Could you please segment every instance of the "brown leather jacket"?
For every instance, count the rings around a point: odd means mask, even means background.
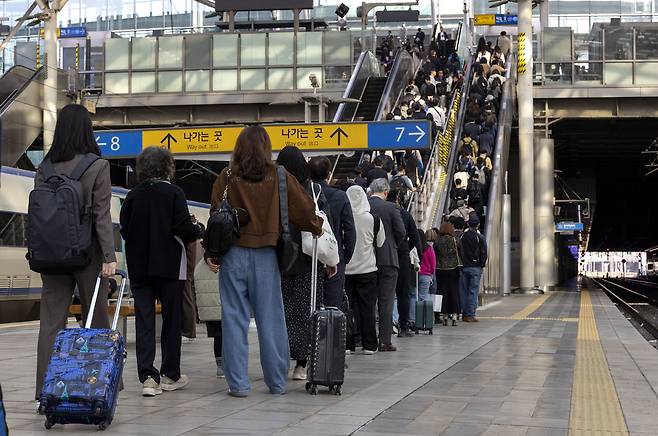
[[[277,245],[281,227],[280,223],[278,181],[275,166],[272,166],[263,180],[256,183],[231,174],[227,197],[232,207],[237,208],[242,208],[248,211],[250,219],[249,223],[241,228],[240,238],[236,241],[235,245],[248,248],[258,248]],[[298,230],[311,232],[318,235],[322,232],[322,219],[315,214],[315,207],[311,198],[293,176],[287,173],[287,184],[289,220]],[[217,178],[213,186],[211,201],[211,212],[217,209],[220,205],[227,180],[227,169],[224,169]]]

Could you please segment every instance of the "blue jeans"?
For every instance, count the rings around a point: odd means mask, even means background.
[[[431,299],[429,291],[433,280],[433,276],[421,274],[419,276],[418,293],[418,297],[419,301],[427,301]]]
[[[248,375],[248,331],[250,319],[250,306],[253,311],[257,326],[260,349],[260,357],[265,383],[273,394],[285,393],[286,388],[289,360],[289,347],[282,296],[280,275],[275,249],[270,247],[255,249],[234,246],[222,257],[219,277],[222,306],[223,367],[228,385],[232,392],[247,393],[251,387]]]
[[[478,267],[462,267],[460,274],[460,303],[463,316],[475,317],[478,301],[478,297],[480,280],[482,272],[482,268]]]

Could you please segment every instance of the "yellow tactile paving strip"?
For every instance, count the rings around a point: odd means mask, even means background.
[[[550,293],[546,293],[541,295],[536,298],[529,304],[526,307],[506,319],[519,320],[526,319],[544,303],[551,295]]]
[[[519,318],[514,316],[504,317],[506,316],[479,316],[477,317],[482,319],[503,320],[517,320],[521,319],[526,320],[551,321],[572,322],[578,322],[578,318],[571,318],[565,317],[567,318],[551,317],[532,317],[528,316],[523,318]]]
[[[589,291],[583,290],[581,296],[576,355],[574,371],[569,432],[569,436],[588,436],[601,435],[620,436],[629,434],[610,372],[600,340]]]

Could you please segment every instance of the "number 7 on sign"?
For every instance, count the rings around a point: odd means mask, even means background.
[[[400,142],[405,131],[405,127],[396,127],[395,130],[399,131],[399,134],[397,139],[396,142]]]

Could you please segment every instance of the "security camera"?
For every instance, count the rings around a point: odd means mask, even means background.
[[[312,73],[309,76],[309,80],[313,88],[319,88],[320,86],[316,74]]]

